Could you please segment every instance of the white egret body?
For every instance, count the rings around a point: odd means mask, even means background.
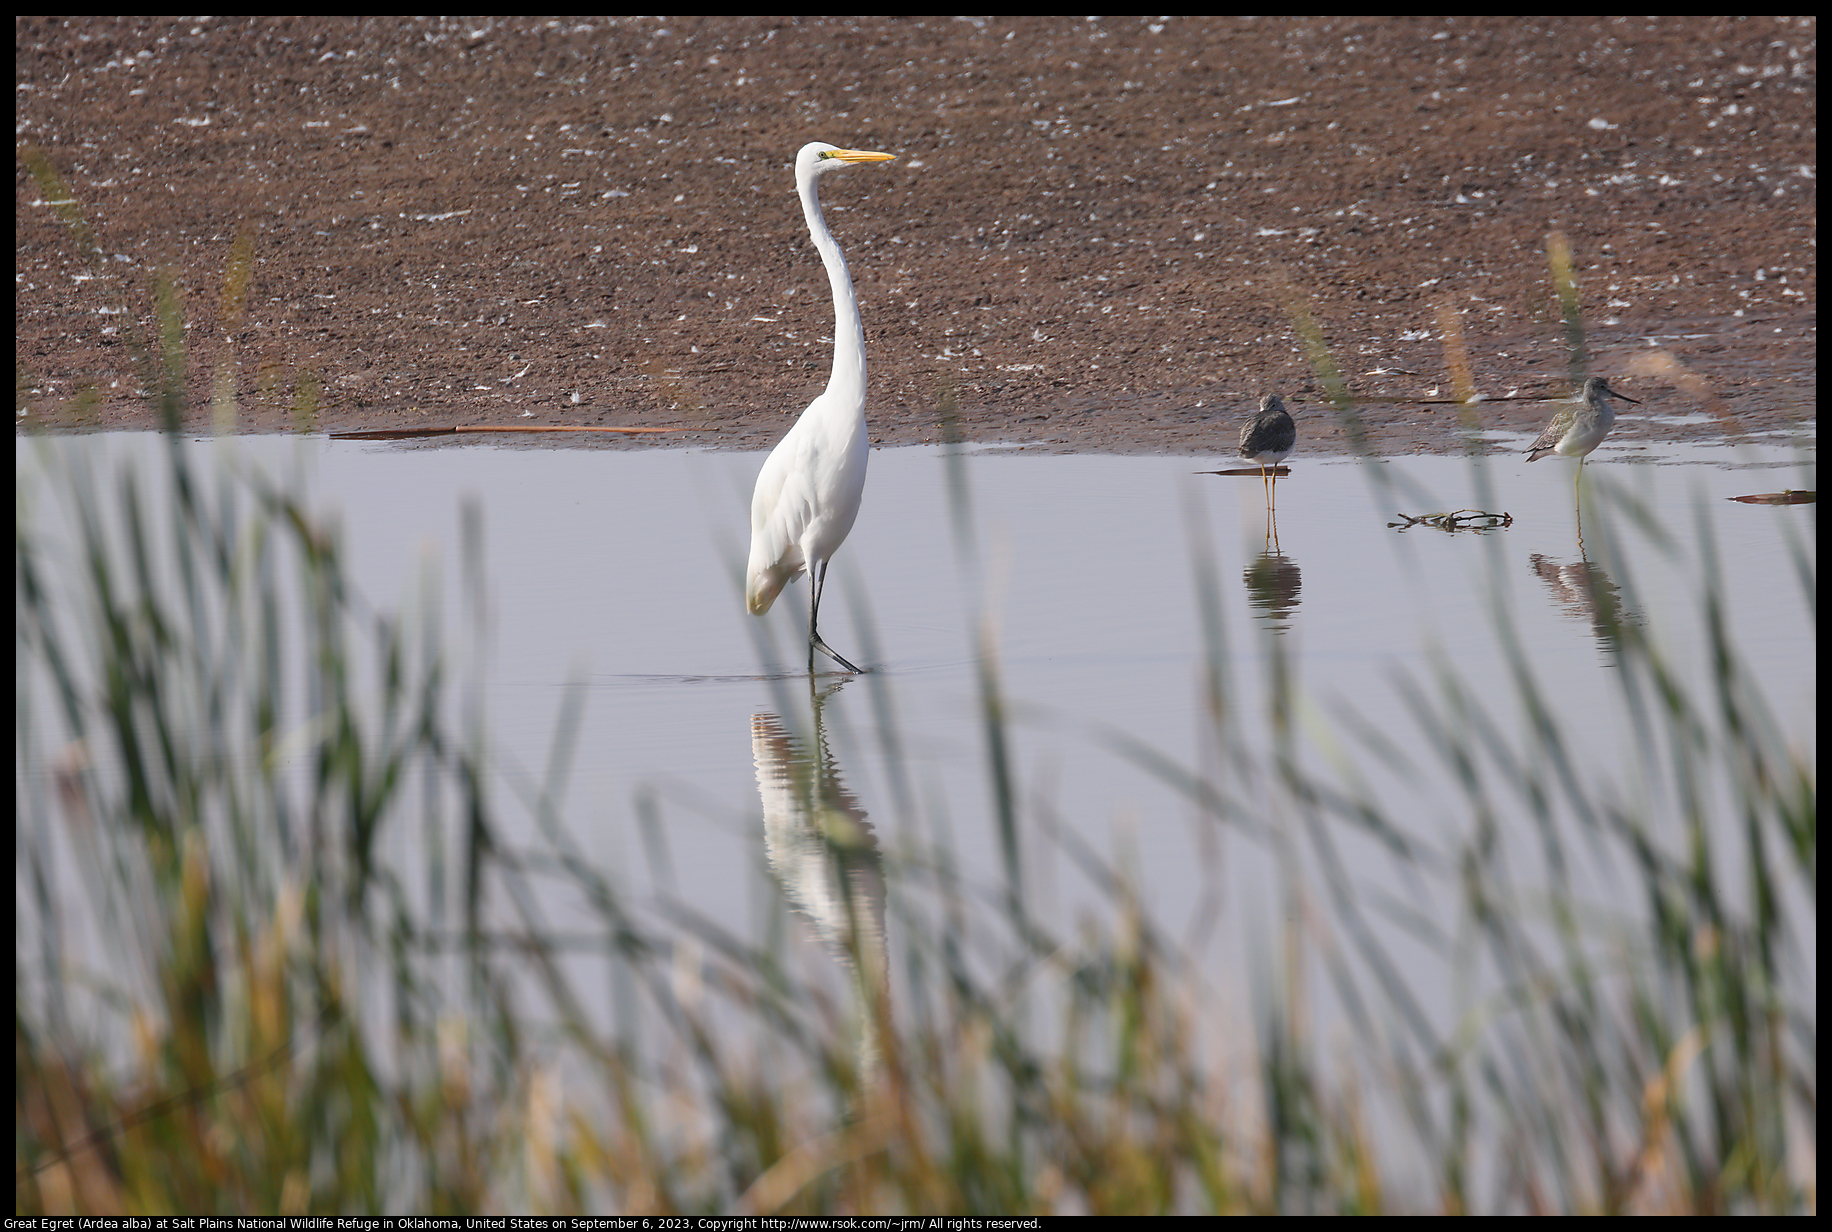
[[[826,390],[811,403],[765,461],[756,482],[751,505],[752,534],[747,573],[747,606],[752,615],[766,613],[783,587],[806,571],[811,579],[809,662],[817,648],[851,672],[860,670],[828,648],[818,635],[817,616],[829,559],[845,539],[856,519],[866,477],[869,441],[865,417],[866,365],[862,324],[847,264],[836,240],[826,226],[819,203],[817,181],[827,171],[859,163],[891,160],[895,155],[846,149],[815,141],[801,148],[796,159],[797,186],[810,234],[822,258],[831,285],[835,315],[833,367]]]

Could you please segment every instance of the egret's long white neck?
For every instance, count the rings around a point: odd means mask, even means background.
[[[830,281],[834,306],[834,360],[828,388],[829,395],[846,397],[862,410],[866,386],[866,367],[861,320],[848,267],[839,245],[825,224],[818,197],[818,173],[811,170],[799,177],[799,192],[808,228],[822,259]]]

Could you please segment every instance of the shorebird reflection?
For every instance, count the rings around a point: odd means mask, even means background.
[[[1298,605],[1301,586],[1301,570],[1292,559],[1281,552],[1273,541],[1243,569],[1243,582],[1247,591],[1249,604],[1257,617],[1267,623],[1274,633],[1284,633],[1289,629],[1292,615]]]
[[[1565,565],[1543,554],[1535,553],[1529,557],[1534,572],[1548,587],[1556,604],[1570,615],[1588,622],[1599,645],[1612,657],[1619,648],[1623,627],[1627,624],[1640,624],[1640,618],[1624,608],[1619,587],[1601,567],[1585,559]]]

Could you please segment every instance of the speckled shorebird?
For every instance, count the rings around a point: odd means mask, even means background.
[[[1273,503],[1276,487],[1276,466],[1291,453],[1296,440],[1295,424],[1277,394],[1268,394],[1262,398],[1258,413],[1242,427],[1239,443],[1239,452],[1242,457],[1259,464],[1264,485],[1268,484],[1268,467],[1273,468],[1267,488],[1267,502],[1269,506]]]
[[[1551,453],[1579,457],[1579,463],[1607,437],[1614,425],[1616,412],[1605,399],[1612,396],[1639,405],[1636,400],[1611,389],[1603,377],[1593,376],[1586,380],[1581,397],[1562,406],[1529,448],[1529,463]]]

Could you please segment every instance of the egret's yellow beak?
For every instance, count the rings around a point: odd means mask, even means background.
[[[893,154],[870,151],[846,149],[837,149],[822,152],[821,157],[825,159],[833,159],[848,163],[876,162],[894,160],[897,156]]]

